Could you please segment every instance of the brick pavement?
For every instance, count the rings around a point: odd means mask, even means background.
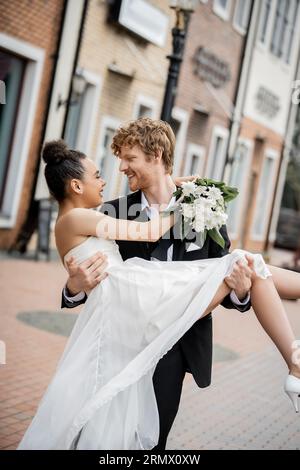
[[[221,353],[219,359],[226,358],[224,351],[228,350],[234,359],[215,362],[211,388],[198,389],[189,375],[185,381],[181,405],[168,442],[168,449],[300,449],[300,417],[293,412],[291,404],[281,390],[286,373],[285,367],[278,353],[259,326],[253,314],[246,315],[220,308],[215,312],[214,327],[214,342]],[[0,321],[0,338],[7,344],[7,364],[0,367],[0,449],[15,449],[36,410],[37,405],[53,373],[66,341],[65,337],[44,331],[25,324],[15,317],[18,313],[32,311],[58,311],[60,306],[60,290],[65,278],[64,270],[58,262],[47,263],[3,258],[0,262],[0,290],[1,294]],[[300,302],[284,302],[296,334],[300,339]],[[276,251],[273,258],[276,262],[282,259],[282,254]]]

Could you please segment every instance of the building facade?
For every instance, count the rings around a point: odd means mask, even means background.
[[[102,175],[107,182],[104,192],[104,198],[108,200],[127,193],[127,179],[118,172],[118,159],[112,155],[110,148],[112,137],[116,129],[122,122],[144,116],[159,118],[161,110],[168,64],[166,56],[170,50],[170,29],[173,12],[169,8],[167,0],[149,2],[141,0],[103,2],[105,1],[90,0],[79,55],[77,72],[85,83],[76,105],[70,106],[64,138],[70,145],[87,153],[99,167]]]
[[[251,2],[210,0],[197,2],[197,7],[190,19],[183,63],[181,69],[177,97],[173,113],[174,127],[177,131],[178,146],[176,152],[176,159],[175,172],[186,174],[197,173],[221,180],[226,159],[228,139],[234,104],[239,79],[242,56],[250,11]]]
[[[173,111],[173,127],[177,134],[177,143],[175,172],[179,174],[191,174],[196,173],[217,179],[224,179],[230,184],[239,188],[240,194],[229,206],[228,229],[233,246],[261,252],[275,240],[276,222],[279,212],[278,201],[281,197],[286,166],[282,160],[287,140],[287,131],[300,44],[299,1],[269,0],[210,0],[199,2],[190,20],[184,58],[181,71],[175,107]]]
[[[278,218],[278,200],[281,199],[283,187],[282,182],[286,172],[286,146],[290,147],[289,128],[289,117],[293,106],[292,98],[300,47],[300,1],[274,1],[264,0],[260,2],[255,1],[251,21],[237,98],[235,127],[232,131],[229,152],[230,161],[228,175],[229,182],[240,188],[240,195],[229,208],[229,221],[228,225],[232,239],[237,246],[256,251],[265,251],[274,242],[276,235],[276,225]]]
[[[8,248],[15,239],[26,216],[30,202],[36,167],[38,162],[44,125],[44,120],[47,109],[52,78],[64,7],[64,2],[60,0],[54,0],[46,3],[40,0],[35,2],[17,1],[9,1],[9,9],[6,1],[0,1],[0,79],[5,85],[5,98],[0,106],[0,248]]]
[[[76,0],[43,2],[39,0],[31,3],[20,1],[16,7],[0,1],[0,85],[5,84],[6,91],[0,88],[0,100],[6,94],[6,105],[1,104],[0,125],[1,152],[0,169],[0,248],[8,248],[19,233],[34,191],[36,201],[49,197],[41,163],[38,180],[35,186],[36,169],[43,140],[63,137],[71,147],[79,149],[94,159],[107,183],[104,196],[106,200],[122,196],[128,192],[127,179],[118,172],[118,159],[111,154],[110,145],[115,130],[123,122],[143,116],[159,118],[166,84],[169,62],[166,57],[172,51],[171,30],[175,23],[175,16],[167,0]],[[226,181],[240,189],[240,196],[230,205],[228,226],[233,245],[252,250],[263,250],[267,239],[274,240],[286,166],[286,136],[300,44],[299,0],[199,0],[190,19],[171,122],[176,138],[174,174],[199,174]]]

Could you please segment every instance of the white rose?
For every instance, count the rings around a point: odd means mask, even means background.
[[[208,196],[210,197],[204,198],[203,198],[205,201],[205,206],[211,208],[215,208],[217,204],[217,202],[215,198]]]
[[[196,185],[192,182],[183,182],[181,186],[182,188],[183,194],[184,196],[188,196],[195,195]]]
[[[195,214],[195,209],[193,204],[183,203],[182,205],[181,203],[182,212],[184,217],[187,218],[193,218]]]
[[[196,195],[201,195],[207,192],[207,188],[208,190],[207,186],[203,186],[199,185],[201,186],[197,186],[195,192]]]
[[[213,186],[211,187],[209,187],[209,197],[210,197],[216,200],[220,200],[223,199],[222,193],[220,189]]]
[[[211,210],[207,209],[206,212],[205,223],[205,227],[209,230],[215,227],[216,225],[216,221],[215,212]]]
[[[196,232],[203,232],[205,228],[205,222],[204,217],[200,214],[196,214],[193,224],[193,227]]]
[[[209,224],[210,228],[219,228],[226,223],[227,218],[228,218],[227,214],[221,211],[212,211],[212,214],[209,220]]]

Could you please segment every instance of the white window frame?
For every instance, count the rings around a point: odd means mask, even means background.
[[[226,158],[227,145],[229,136],[229,130],[226,128],[218,125],[213,128],[212,133],[211,141],[209,151],[209,153],[206,165],[205,173],[208,178],[213,177],[213,168],[215,149],[217,139],[220,138],[223,140],[222,150],[223,154],[222,161],[218,163],[218,168],[217,179],[222,177],[222,173],[221,169],[223,170]]]
[[[270,212],[272,204],[272,197],[269,198],[266,205],[264,217],[262,218],[263,222],[263,229],[261,234],[255,233],[255,223],[258,210],[262,209],[256,205],[259,200],[259,194],[261,190],[262,179],[261,181],[265,160],[268,158],[274,161],[272,174],[269,180],[269,187],[268,189],[271,195],[272,194],[275,186],[276,181],[276,177],[278,169],[278,163],[276,166],[276,161],[278,161],[280,157],[279,151],[271,148],[267,148],[264,154],[264,159],[262,163],[259,181],[255,201],[255,208],[253,218],[251,224],[252,225],[251,232],[251,238],[255,241],[264,241],[267,229],[270,216]]]
[[[121,120],[109,115],[105,115],[102,119],[100,125],[98,146],[97,147],[96,161],[96,165],[100,168],[102,157],[103,159],[104,145],[105,131],[107,128],[116,129],[121,125]],[[119,180],[118,159],[112,155],[111,159],[109,180],[105,179],[106,183],[107,191],[106,190],[107,195],[104,199],[112,199],[117,196],[118,192],[117,191]],[[107,178],[105,174],[103,178]]]
[[[192,157],[195,155],[199,157],[201,162],[197,172],[200,176],[204,176],[205,153],[205,147],[193,143],[189,143],[187,147],[184,174],[188,176],[189,176],[189,169],[191,165]]]
[[[232,4],[232,0],[228,0],[228,3],[226,9],[222,8],[219,3],[218,0],[213,0],[213,12],[223,20],[227,22],[230,18]]]
[[[267,0],[262,0],[260,5],[260,9],[259,22],[257,30],[257,43],[260,47],[261,49],[265,50],[269,50],[273,25],[275,17],[276,7],[276,1],[272,0],[271,0],[270,11],[268,19],[268,21],[266,29],[265,40],[261,42],[260,38],[261,30],[263,26],[263,18],[261,14],[263,10],[264,4]]]
[[[238,140],[238,145],[243,144],[247,149],[247,153],[245,156],[246,161],[245,168],[244,177],[239,186],[240,190],[235,203],[236,204],[235,208],[237,212],[236,219],[239,221],[236,226],[234,231],[230,229],[230,225],[228,222],[227,226],[230,231],[230,239],[234,240],[238,239],[241,233],[241,229],[243,228],[245,208],[247,201],[247,195],[249,191],[250,178],[249,177],[251,169],[252,156],[253,152],[254,144],[252,140],[241,137]],[[235,201],[233,201],[228,204],[231,204]]]
[[[260,14],[260,18],[259,23],[257,30],[257,45],[261,51],[267,52],[271,55],[273,60],[280,61],[285,69],[288,69],[291,65],[291,59],[294,53],[294,48],[296,47],[296,43],[295,39],[299,33],[300,13],[300,7],[298,7],[297,13],[297,17],[295,23],[295,33],[293,38],[289,58],[288,62],[286,59],[286,56],[279,57],[271,52],[271,43],[276,15],[277,1],[272,0],[271,5],[269,17],[266,31],[265,40],[263,43],[260,39],[260,34],[262,26],[263,18]],[[262,0],[260,7],[260,13],[262,12],[263,5],[266,0]]]
[[[144,106],[150,109],[151,111],[151,118],[153,119],[157,119],[158,117],[158,101],[153,98],[149,96],[142,94],[138,94],[134,103],[133,110],[133,119],[138,119],[139,115],[138,113],[140,106]]]
[[[158,117],[158,104],[157,100],[156,100],[150,96],[139,93],[136,98],[133,107],[133,111],[132,115],[134,120],[139,118],[139,113],[138,113],[140,106],[144,106],[150,109],[151,111],[151,116],[149,116],[153,119],[157,119]],[[121,195],[125,195],[127,193],[128,187],[128,181],[127,177],[123,174],[122,173],[121,180]]]
[[[184,150],[186,142],[186,138],[189,121],[189,113],[185,110],[181,108],[177,107],[173,107],[172,112],[172,118],[179,122],[180,122],[180,127],[176,137],[176,142],[174,154],[174,168],[173,172],[174,176],[179,176],[181,171],[184,155]]]
[[[279,60],[280,60],[285,64],[289,65],[290,64],[290,60],[293,54],[293,50],[295,42],[295,37],[297,37],[298,24],[299,20],[299,12],[300,10],[299,5],[298,1],[296,0],[296,4],[297,2],[298,4],[296,7],[296,15],[294,21],[294,33],[291,37],[292,39],[290,51],[288,58],[287,55],[286,33],[286,26],[285,24],[284,34],[282,39],[284,44],[284,48],[283,55],[279,55],[273,51],[271,51],[271,44],[273,37],[275,29],[275,27],[276,9],[275,12],[272,33],[270,41],[270,53]],[[276,6],[277,8],[277,3]],[[285,16],[284,19],[285,21]]]
[[[102,86],[102,77],[85,69],[78,69],[86,81],[87,83],[86,95],[84,99],[80,121],[78,134],[76,142],[76,148],[81,151],[89,155],[91,151],[93,138],[94,134],[99,106],[99,103]]]
[[[234,14],[233,25],[234,29],[242,35],[245,35],[247,31],[247,29],[238,24],[237,20],[237,16],[238,10],[240,4],[246,0],[236,0],[235,8],[234,10]],[[247,0],[249,1],[248,22],[251,9],[251,0]]]
[[[31,140],[34,121],[36,117],[36,110],[42,77],[45,54],[44,50],[29,43],[0,32],[0,47],[10,53],[19,55],[28,61],[26,65],[22,85],[22,90],[19,103],[11,151],[9,168],[7,176],[6,187],[3,202],[3,211],[7,216],[0,216],[0,228],[11,228],[15,225],[18,211],[23,183],[26,164]]]

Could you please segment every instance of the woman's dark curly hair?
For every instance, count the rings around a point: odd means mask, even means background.
[[[50,193],[59,203],[64,200],[66,196],[66,185],[67,181],[74,178],[79,179],[83,179],[85,169],[82,164],[82,160],[87,156],[81,152],[75,150],[69,149],[65,142],[62,140],[54,140],[46,143],[44,146],[42,153],[42,158],[46,164],[45,171],[45,176]]]

